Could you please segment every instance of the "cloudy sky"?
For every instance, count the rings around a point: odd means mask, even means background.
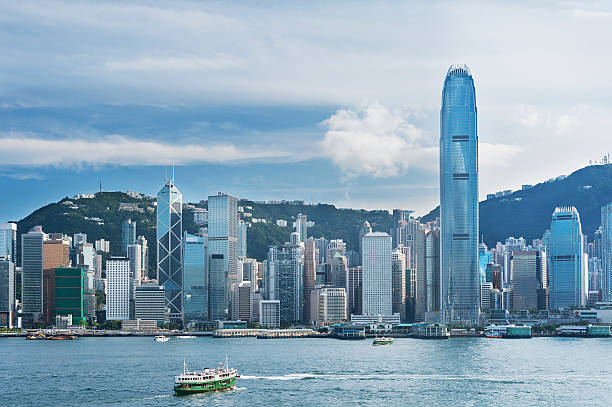
[[[186,200],[196,201],[221,191],[252,199],[300,199],[358,208],[410,208],[422,215],[438,204],[438,149],[440,94],[445,73],[451,63],[468,63],[475,78],[478,109],[480,195],[539,182],[580,168],[608,153],[612,118],[609,40],[612,36],[612,7],[606,2],[552,1],[472,2],[430,1],[178,2],[24,1],[0,3],[0,189],[0,221],[22,218],[35,208],[69,195],[96,191],[101,180],[103,190],[136,190],[154,195],[175,163],[176,181]]]

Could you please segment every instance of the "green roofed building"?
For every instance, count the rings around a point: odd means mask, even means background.
[[[82,268],[64,268],[55,268],[55,314],[65,316],[72,315],[72,325],[85,324],[84,310],[83,291],[84,272]]]

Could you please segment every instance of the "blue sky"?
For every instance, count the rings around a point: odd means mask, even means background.
[[[606,51],[612,25],[612,10],[607,3],[570,1],[514,2],[428,2],[164,2],[22,1],[0,4],[0,189],[12,192],[0,199],[0,221],[19,219],[37,207],[73,194],[97,191],[100,179],[105,190],[133,189],[153,195],[158,190],[171,163],[176,165],[176,182],[187,200],[196,201],[220,191],[251,199],[302,199],[308,202],[329,202],[343,207],[391,209],[398,207],[425,213],[438,204],[438,125],[441,85],[449,64],[468,63],[475,77],[479,117],[480,195],[572,172],[609,151],[608,131],[612,124],[609,72],[611,56]]]

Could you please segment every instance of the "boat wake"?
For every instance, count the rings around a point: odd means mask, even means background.
[[[321,376],[319,375],[304,373],[299,373],[297,374],[291,374],[280,376],[253,376],[241,375],[240,379],[251,380],[268,380],[277,381],[298,380],[313,379]]]

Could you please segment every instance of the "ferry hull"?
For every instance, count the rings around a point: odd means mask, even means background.
[[[219,391],[227,390],[233,388],[235,385],[236,378],[234,378],[217,381],[206,383],[202,383],[186,386],[175,386],[174,390],[176,395],[180,396],[192,394],[212,392]]]

